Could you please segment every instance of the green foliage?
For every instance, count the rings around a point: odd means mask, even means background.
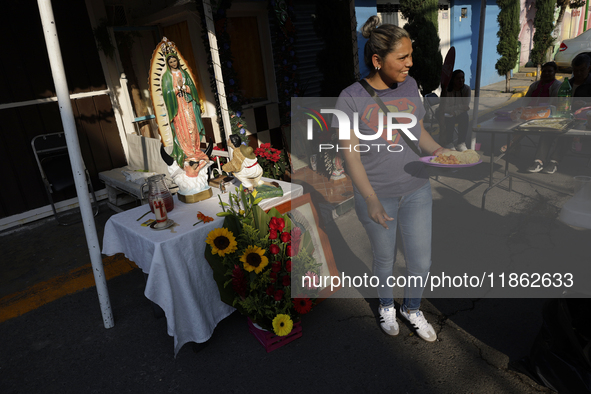
[[[296,55],[295,48],[297,36],[294,23],[293,24],[294,12],[291,0],[278,0],[274,1],[268,1],[268,10],[272,47],[275,70],[275,78],[277,89],[279,112],[281,125],[287,125],[291,123],[291,97],[303,96],[305,88],[299,79],[299,62]]]
[[[240,82],[236,72],[233,67],[234,63],[234,58],[231,51],[229,34],[227,30],[227,11],[231,6],[233,0],[217,0],[211,3],[211,6],[219,52],[220,66],[223,78],[227,104],[230,114],[234,114],[241,118],[242,109],[242,105],[245,101],[240,89]],[[211,55],[211,51],[203,7],[199,7],[201,17],[202,33],[202,40],[204,45],[205,51],[208,55],[208,71],[211,90],[214,94],[217,118],[221,128],[223,129],[221,110],[221,106],[218,95],[217,83],[215,77]],[[232,130],[225,130],[227,138],[230,133],[236,134],[234,123],[231,118]]]
[[[586,0],[557,0],[557,7],[565,7],[563,8],[569,7],[571,10],[575,9],[580,8],[586,4]]]
[[[404,17],[409,21],[404,27],[408,32],[413,42],[413,65],[410,70],[409,74],[415,79],[423,95],[427,94],[435,90],[439,86],[442,69],[443,58],[439,49],[438,22],[437,23],[438,4],[438,0],[401,0],[400,5],[400,10]]]
[[[534,4],[537,10],[534,20],[535,33],[533,38],[534,44],[530,54],[530,60],[536,65],[540,65],[544,63],[547,50],[553,44],[554,40],[551,34],[554,29],[554,11],[556,4],[556,0],[537,0]]]
[[[574,0],[569,3],[569,5],[570,9],[574,9],[583,7],[586,3],[586,0]]]
[[[295,322],[299,321],[301,312],[291,299],[292,278],[294,273],[305,275],[308,271],[318,274],[321,264],[316,262],[312,255],[314,250],[309,232],[301,229],[301,235],[296,237],[295,225],[287,214],[281,214],[277,209],[273,208],[266,212],[257,205],[261,201],[256,192],[247,194],[242,186],[236,189],[236,194],[230,193],[228,204],[219,200],[223,211],[217,214],[225,217],[223,227],[232,233],[236,240],[236,250],[225,255],[213,254],[210,242],[206,245],[205,256],[213,271],[213,277],[217,284],[221,299],[225,303],[232,306],[267,330],[273,331],[272,321],[279,314],[287,315]],[[264,250],[264,255],[268,262],[259,273],[247,270],[241,258],[252,245]],[[314,302],[318,294],[317,289],[304,289],[299,286],[296,294],[302,298],[307,298]],[[282,237],[289,233],[288,240]]]
[[[495,66],[499,75],[506,76],[516,65],[518,57],[518,40],[520,29],[519,17],[520,17],[520,0],[497,0],[500,10],[498,17],[499,29],[497,33],[499,40],[497,47],[497,51],[501,56]]]
[[[246,133],[248,127],[242,115],[243,115],[241,111],[236,112],[229,108],[229,114],[232,132],[232,134],[238,135],[243,143],[248,144],[248,137]]]

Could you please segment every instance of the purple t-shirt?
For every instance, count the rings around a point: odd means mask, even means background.
[[[406,143],[397,130],[393,130],[391,142],[386,141],[386,117],[384,116],[382,136],[374,140],[359,140],[359,145],[357,149],[360,153],[361,160],[374,191],[378,197],[395,197],[408,195],[422,187],[428,180],[428,175],[423,163],[419,161],[419,157]],[[356,82],[342,91],[337,101],[335,108],[346,113],[353,123],[353,112],[359,113],[359,132],[364,135],[376,135],[378,127],[378,105],[360,83]],[[421,127],[419,122],[424,117],[425,113],[416,82],[412,77],[408,76],[404,82],[398,84],[395,89],[376,90],[376,92],[391,112],[412,113],[417,117],[417,124],[408,130],[416,137],[417,141],[410,141],[418,147],[418,140],[421,135]],[[339,125],[337,118],[333,116],[331,126],[338,129]],[[398,123],[405,123],[409,121],[400,119]]]

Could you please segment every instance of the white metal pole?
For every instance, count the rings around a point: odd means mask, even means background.
[[[223,127],[225,131],[223,138],[228,139],[232,132],[225,91],[225,87],[220,63],[219,52],[212,13],[210,1],[208,0],[203,0],[204,12],[205,13],[206,27],[208,31],[208,36],[213,65],[214,73],[222,118]]]
[[[61,54],[55,21],[51,4],[51,0],[37,0],[44,34],[49,57],[52,74],[57,95],[59,108],[70,159],[87,242],[91,260],[94,277],[105,328],[112,328],[114,324],[97,234],[86,179],[85,170],[81,154],[69,92]]]
[[[480,18],[479,33],[477,57],[477,61],[475,85],[475,96],[473,112],[472,127],[470,130],[471,140],[470,145],[470,149],[475,149],[476,135],[471,131],[478,124],[478,116],[480,93],[483,47],[484,33],[486,14],[486,0],[481,0]],[[490,148],[494,150],[494,147]]]

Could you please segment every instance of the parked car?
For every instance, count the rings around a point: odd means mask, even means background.
[[[570,68],[572,60],[579,54],[589,52],[591,51],[591,29],[584,32],[575,38],[564,40],[561,44],[558,51],[555,56],[554,60],[559,67],[565,67]]]

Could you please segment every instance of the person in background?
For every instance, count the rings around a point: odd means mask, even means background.
[[[539,141],[533,164],[526,170],[533,173],[541,172],[551,174],[556,172],[559,163],[565,155],[571,142],[570,138],[551,136],[542,136]],[[591,69],[591,59],[587,54],[582,54],[575,57],[572,62],[573,76],[569,81],[572,88],[572,112],[591,104],[591,77],[590,73]],[[556,145],[554,150],[552,150],[552,145]],[[590,101],[588,104],[586,100]]]
[[[378,287],[380,326],[385,333],[393,336],[399,333],[392,288],[388,284],[388,278],[392,275],[396,254],[396,237],[398,228],[402,238],[408,276],[427,278],[431,265],[432,199],[429,177],[419,157],[401,137],[399,130],[392,133],[391,140],[386,132],[372,141],[371,150],[355,149],[361,145],[358,133],[369,136],[375,136],[379,115],[377,104],[360,82],[356,82],[342,91],[335,107],[353,118],[353,114],[373,113],[373,117],[360,116],[358,131],[351,131],[350,139],[341,141],[347,172],[353,181],[356,212],[368,235],[373,251],[373,274],[380,280]],[[421,149],[424,154],[435,155],[448,151],[437,144],[423,126],[423,118],[425,114],[416,81],[407,74],[413,64],[412,57],[413,49],[409,34],[403,29],[390,24],[380,24],[378,16],[371,16],[363,26],[362,35],[369,40],[365,43],[364,60],[371,72],[365,79],[391,112],[410,111],[417,119],[416,125],[407,129],[418,141],[409,141]],[[425,284],[411,285],[409,280],[404,290],[404,297],[399,314],[410,323],[422,339],[431,342],[437,340],[437,334],[419,309]],[[339,121],[334,116],[332,126],[338,128]]]
[[[540,80],[532,83],[529,87],[525,97],[531,97],[532,99],[527,101],[527,106],[534,106],[543,104],[544,102],[544,98],[553,97],[557,97],[559,89],[562,82],[556,79],[557,65],[555,62],[547,62],[542,66]],[[512,140],[510,145],[514,145],[519,143],[523,136],[515,136]],[[507,145],[505,145],[500,148],[501,153],[505,153],[507,150]],[[545,102],[550,103],[547,99]],[[514,149],[519,147],[517,145]]]
[[[469,119],[468,112],[470,108],[471,94],[471,90],[469,86],[465,84],[465,75],[463,71],[458,69],[453,72],[448,86],[443,89],[441,95],[441,104],[439,110],[440,138],[439,145],[449,148],[453,148],[453,135],[456,123],[458,126],[458,139],[455,149],[459,151],[464,151],[467,149],[466,144],[466,137],[469,125]]]

